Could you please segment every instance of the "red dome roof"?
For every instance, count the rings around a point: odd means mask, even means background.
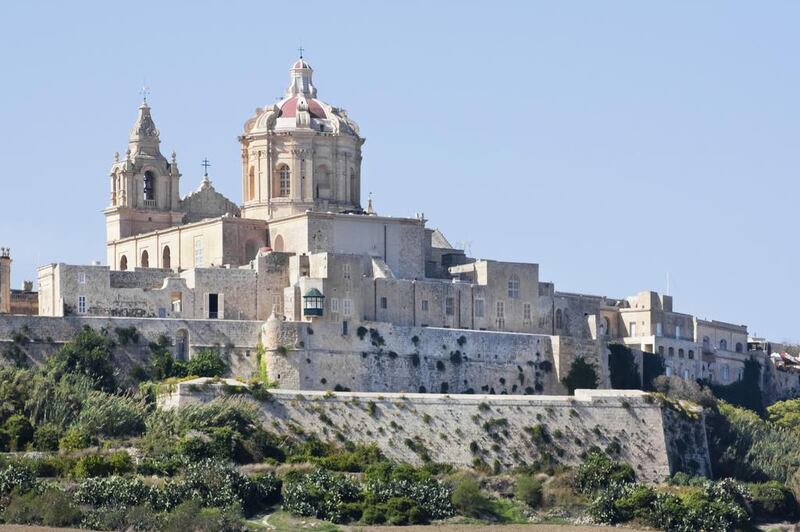
[[[296,116],[297,109],[298,97],[292,97],[285,102],[281,107],[281,117],[291,118]],[[310,115],[314,118],[325,119],[326,117],[325,111],[317,100],[308,98],[307,101]]]

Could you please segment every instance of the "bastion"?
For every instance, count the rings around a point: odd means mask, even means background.
[[[345,392],[301,391],[274,389],[256,401],[243,383],[234,380],[200,378],[172,385],[159,396],[159,406],[166,409],[206,403],[220,397],[255,403],[266,430],[289,435],[316,436],[326,441],[366,444],[375,443],[387,458],[419,465],[428,461],[464,467],[484,466],[502,470],[538,463],[578,465],[592,447],[602,449],[633,467],[639,480],[653,483],[662,481],[679,470],[694,475],[711,475],[703,413],[699,408],[676,405],[641,391],[595,390],[577,390],[574,396],[538,396]]]

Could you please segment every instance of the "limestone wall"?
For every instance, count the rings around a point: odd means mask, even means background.
[[[465,467],[481,463],[503,469],[544,461],[573,465],[580,463],[585,452],[593,445],[607,450],[633,466],[640,481],[659,482],[681,467],[691,473],[706,473],[710,464],[701,416],[695,420],[682,416],[643,392],[579,390],[574,397],[560,396],[534,397],[520,396],[419,394],[330,393],[273,389],[270,399],[258,403],[267,430],[296,434],[299,429],[308,435],[315,434],[324,440],[348,440],[355,443],[376,443],[388,458],[421,465],[424,456],[433,461]],[[161,407],[168,408],[204,402],[230,392],[232,387],[199,382],[179,384],[172,393],[159,399]],[[667,436],[676,422],[676,416],[691,429],[680,449],[693,460],[670,463],[670,452],[674,446]]]
[[[185,357],[191,357],[198,349],[218,347],[227,358],[231,374],[247,379],[257,374],[256,353],[262,322],[250,321],[111,318],[70,316],[66,317],[14,316],[2,315],[0,319],[0,354],[17,339],[17,343],[28,355],[32,363],[40,362],[53,353],[64,343],[72,339],[83,326],[87,325],[97,330],[107,328],[114,338],[116,328],[135,327],[140,336],[139,343],[119,347],[115,355],[115,362],[123,366],[146,362],[150,355],[149,342],[155,342],[162,334],[170,340],[175,355],[181,357],[176,339],[179,334],[186,336],[186,348]],[[20,334],[24,337],[24,345],[20,345]],[[0,356],[0,364],[6,362]]]
[[[264,325],[263,337],[269,378],[282,388],[320,390],[344,389],[360,391],[516,394],[559,394],[567,392],[561,382],[575,356],[586,356],[604,373],[606,356],[598,356],[606,348],[594,342],[539,335],[425,327],[405,327],[373,322],[364,322],[348,325],[347,334],[343,334],[340,324],[327,321],[310,323],[284,322],[272,319]]]

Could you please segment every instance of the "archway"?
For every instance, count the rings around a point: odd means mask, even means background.
[[[127,257],[123,254],[120,259],[119,270],[124,271],[128,269],[128,264]]]
[[[169,246],[164,246],[162,253],[162,268],[167,269],[171,269],[171,252]]]
[[[142,268],[148,268],[149,266],[149,255],[147,250],[143,250],[141,256],[141,261],[140,263]]]
[[[274,240],[273,242],[272,249],[275,251],[284,251],[284,243],[283,239],[281,235],[277,235]]]

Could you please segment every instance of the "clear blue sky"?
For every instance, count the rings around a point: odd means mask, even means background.
[[[555,282],[557,289],[622,297],[646,289],[665,290],[668,271],[676,310],[749,325],[751,333],[798,341],[798,186],[800,3],[787,1],[588,1],[580,2],[235,2],[5,2],[1,8],[0,77],[0,245],[13,247],[15,285],[35,276],[35,266],[51,262],[85,263],[105,259],[103,210],[109,199],[108,173],[115,150],[124,153],[144,77],[153,90],[150,99],[165,155],[177,150],[184,194],[200,183],[202,157],[210,158],[215,186],[237,202],[241,200],[238,136],[251,113],[283,93],[298,45],[304,45],[321,99],[347,109],[364,134],[363,191],[372,191],[379,213],[406,216],[421,211],[454,242],[469,241],[473,256],[539,263],[541,279]]]

